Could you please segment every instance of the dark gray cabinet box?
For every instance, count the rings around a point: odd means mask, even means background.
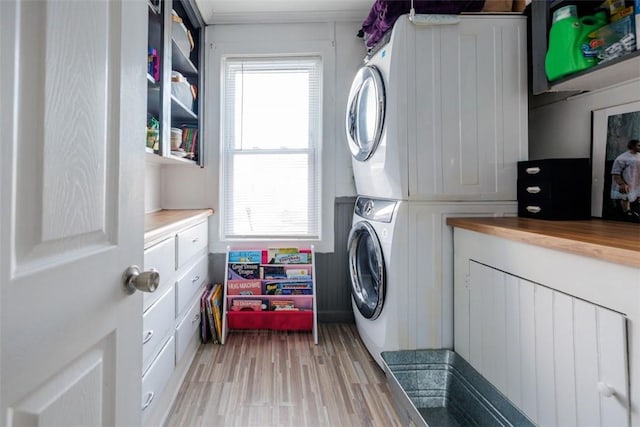
[[[591,172],[590,161],[587,157],[566,159],[547,159],[518,162],[518,179],[517,184],[518,216],[554,220],[573,220],[590,218]]]

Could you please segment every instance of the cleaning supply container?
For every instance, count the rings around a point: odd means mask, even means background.
[[[592,15],[578,18],[576,5],[569,5],[557,9],[553,14],[552,24],[549,34],[549,45],[545,60],[545,70],[549,81],[553,81],[573,73],[587,69],[597,64],[597,51],[590,46],[588,34],[607,24],[606,11],[600,11]]]

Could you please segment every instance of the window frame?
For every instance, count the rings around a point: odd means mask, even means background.
[[[336,120],[335,93],[336,81],[335,68],[336,56],[334,43],[330,40],[292,40],[288,34],[277,40],[266,37],[258,41],[254,38],[233,37],[234,41],[221,41],[215,39],[220,35],[215,31],[206,31],[206,37],[208,48],[206,61],[208,65],[207,70],[215,70],[212,78],[206,79],[207,83],[206,94],[209,98],[204,136],[212,143],[212,149],[207,150],[209,165],[220,165],[222,150],[222,142],[223,98],[220,93],[223,77],[222,60],[227,57],[294,56],[318,56],[322,59],[321,81],[322,93],[321,112],[320,145],[318,152],[320,159],[321,206],[320,235],[318,239],[227,239],[222,236],[222,215],[215,215],[210,222],[210,250],[215,253],[224,253],[229,246],[240,248],[251,248],[267,243],[274,243],[278,245],[314,245],[316,252],[334,252],[335,169],[335,144],[342,144],[343,140],[336,137]],[[213,184],[210,188],[211,205],[217,211],[221,210],[223,186],[220,171],[216,169],[215,174],[208,174]],[[283,35],[288,32],[283,28]]]
[[[239,241],[268,240],[273,241],[294,240],[299,241],[316,240],[320,238],[322,225],[322,158],[320,153],[322,133],[322,59],[319,55],[273,56],[259,55],[261,56],[225,56],[221,63],[222,86],[220,90],[222,101],[220,157],[221,185],[221,220],[220,239],[227,241]],[[233,233],[233,226],[229,221],[233,197],[230,193],[235,183],[228,182],[234,174],[233,168],[237,165],[234,160],[243,156],[266,156],[283,154],[292,155],[299,154],[306,155],[307,174],[308,184],[307,188],[309,216],[306,217],[311,223],[307,233],[295,234],[252,234]],[[238,125],[236,114],[238,101],[235,97],[238,74],[244,73],[242,62],[246,63],[248,74],[253,71],[272,72],[300,69],[315,74],[315,80],[309,88],[309,126],[306,147],[278,148],[267,148],[237,147],[238,137],[235,132],[243,126],[242,122]],[[225,86],[233,81],[233,85]],[[228,73],[234,73],[232,78]]]

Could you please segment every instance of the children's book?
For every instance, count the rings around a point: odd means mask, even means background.
[[[219,341],[221,341],[222,337],[222,309],[223,287],[221,284],[217,284],[214,288],[214,291],[211,298],[211,302],[213,310],[213,318],[215,326],[215,330]]]
[[[213,295],[219,284],[215,284],[212,288],[207,295],[205,303],[206,303],[206,309],[209,328],[213,343],[219,343],[219,338],[216,332],[215,325],[212,303],[211,302]]]
[[[260,277],[260,263],[229,263],[228,268],[228,280],[242,280],[246,279],[250,280],[259,279]]]
[[[209,284],[205,288],[200,298],[200,310],[201,320],[200,324],[201,338],[202,343],[207,343],[212,339],[209,327],[209,323],[207,314],[206,301],[209,294],[211,291],[213,285]]]

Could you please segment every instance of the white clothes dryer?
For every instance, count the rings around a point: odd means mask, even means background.
[[[348,262],[351,279],[352,301],[357,328],[364,344],[377,363],[382,367],[381,352],[408,349],[453,348],[453,230],[445,224],[448,216],[517,216],[517,204],[513,202],[460,202],[455,204],[434,202],[413,202],[357,197],[351,229],[348,241]]]
[[[526,18],[522,16],[470,15],[426,15],[433,22],[425,26],[413,24],[405,14],[395,23],[388,43],[378,50],[356,74],[349,94],[346,117],[346,132],[350,150],[357,195],[398,200],[516,200],[517,162],[528,157],[528,120],[526,58]]]

